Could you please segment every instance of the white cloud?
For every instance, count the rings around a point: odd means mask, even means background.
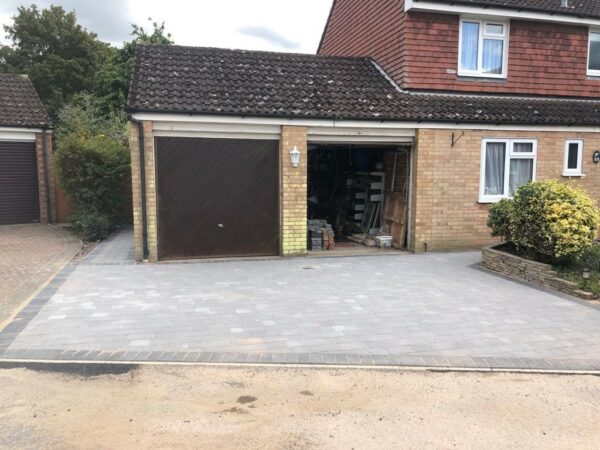
[[[167,29],[171,32],[176,43],[186,45],[281,51],[291,50],[308,53],[312,53],[316,51],[332,0],[221,0],[213,1],[206,0],[194,2],[183,0],[130,0],[132,13],[137,23],[145,22],[148,17],[166,22]],[[284,38],[279,42],[256,36],[249,36],[239,31],[249,28],[267,28],[272,34]],[[286,48],[285,42],[298,44],[296,49]]]
[[[12,15],[16,13],[17,6],[35,4],[42,8],[50,4],[61,5],[67,10],[76,9],[81,25],[98,34],[101,39],[117,44],[124,39],[128,39],[129,23],[133,22],[148,28],[148,16],[159,22],[164,21],[168,30],[177,44],[185,45],[281,51],[315,53],[333,0],[196,0],[92,0],[0,0],[0,25],[8,24]]]

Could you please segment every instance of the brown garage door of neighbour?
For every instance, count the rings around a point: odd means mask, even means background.
[[[164,259],[204,257],[275,255],[279,253],[279,220],[278,141],[230,139],[188,138],[159,137],[155,139],[156,157],[156,174],[158,198],[158,258]]]
[[[39,222],[39,201],[35,143],[31,142],[0,141],[0,225]]]

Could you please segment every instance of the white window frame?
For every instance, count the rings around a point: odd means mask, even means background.
[[[479,199],[479,203],[494,203],[506,198],[512,198],[509,194],[510,166],[510,161],[514,159],[533,159],[532,181],[536,179],[537,155],[537,140],[525,138],[483,138],[481,144],[480,188]],[[504,193],[500,195],[485,195],[485,178],[486,156],[487,143],[506,143],[504,175]],[[512,151],[515,143],[523,143],[532,144],[532,152],[528,153],[516,152]]]
[[[593,70],[589,68],[590,63],[591,41],[591,34],[600,34],[600,29],[596,29],[590,28],[588,32],[588,40],[587,61],[586,68],[588,77],[589,76],[599,76],[600,78],[600,70]]]
[[[566,139],[565,142],[564,153],[564,157],[563,176],[582,176],[583,153],[584,149],[584,141],[581,139]],[[568,164],[569,148],[570,144],[578,144],[578,152],[577,167],[574,169],[569,169]]]
[[[459,31],[459,41],[457,71],[459,76],[505,79],[507,77],[508,63],[508,54],[510,27],[510,22],[501,20],[492,20],[465,16],[460,18]],[[477,70],[462,69],[461,64],[462,56],[463,22],[475,23],[479,23],[479,30],[477,64]],[[483,39],[494,39],[503,41],[502,72],[501,74],[484,73],[482,68],[483,60]],[[497,25],[502,25],[505,33],[501,35],[497,34],[486,33],[486,24]]]

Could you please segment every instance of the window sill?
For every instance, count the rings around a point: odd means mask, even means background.
[[[484,75],[464,74],[458,73],[457,77],[459,81],[486,82],[504,83],[508,80],[506,76],[494,76]]]
[[[581,173],[563,173],[562,175],[563,177],[574,178],[582,178],[586,176],[585,174]]]
[[[487,198],[482,198],[480,197],[478,201],[479,204],[492,204],[497,203],[502,200],[504,199],[508,199],[510,197],[494,198],[493,199]]]

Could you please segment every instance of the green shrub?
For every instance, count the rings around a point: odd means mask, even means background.
[[[579,260],[579,266],[582,268],[587,268],[593,271],[600,273],[600,244],[596,244],[589,247],[583,251]]]
[[[75,211],[80,213],[97,214],[107,217],[111,223],[116,223],[130,220],[131,215],[130,208],[131,197],[130,172],[130,154],[127,146],[114,137],[107,137],[100,135],[92,137],[74,133],[64,136],[57,146],[55,157],[60,182],[71,200]]]
[[[495,235],[504,236],[517,250],[525,252],[537,259],[552,262],[566,261],[576,259],[596,238],[600,224],[600,214],[595,202],[582,189],[554,180],[544,180],[527,183],[518,189],[513,200],[490,210],[489,222]]]
[[[508,199],[503,199],[490,207],[487,224],[492,231],[492,236],[499,237],[503,237],[506,241],[510,242],[510,216],[512,208],[512,201]]]
[[[107,238],[110,233],[111,227],[111,223],[108,217],[97,212],[80,210],[73,213],[70,218],[74,231],[78,234],[86,241],[99,241]]]

